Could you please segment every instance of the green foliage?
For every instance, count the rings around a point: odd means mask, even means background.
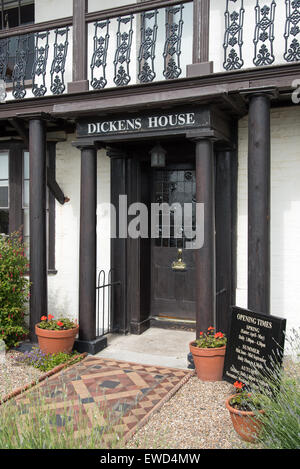
[[[245,411],[253,411],[253,407],[257,410],[261,410],[264,406],[263,405],[264,400],[263,396],[255,395],[248,394],[247,392],[243,392],[236,395],[232,398],[231,397],[230,404],[231,406],[238,410]]]
[[[60,318],[56,320],[52,319],[54,317],[50,315],[48,317],[48,320],[46,316],[45,316],[41,318],[42,320],[38,325],[39,329],[52,330],[68,330],[73,329],[77,327],[76,323],[67,318]]]
[[[300,394],[299,377],[295,380],[283,375],[279,392],[272,398],[265,396],[265,400],[263,405],[265,413],[262,415],[257,415],[257,417],[262,423],[262,432],[259,439],[263,448],[270,449],[300,449]]]
[[[196,347],[203,348],[217,348],[225,346],[227,342],[227,340],[226,336],[222,332],[218,332],[216,333],[214,328],[213,327],[209,327],[207,331],[208,332],[202,333],[204,332],[200,332],[200,336],[192,345]]]
[[[258,413],[256,409],[253,409],[256,418],[262,422],[262,431],[259,437],[258,441],[261,447],[267,449],[300,449],[300,363],[292,358],[297,356],[300,344],[300,336],[297,331],[293,331],[290,337],[286,338],[286,343],[290,343],[291,356],[285,358],[283,367],[282,368],[276,358],[273,359],[271,368],[263,371],[257,371],[260,384],[259,388],[252,391],[254,397],[258,397],[263,404],[264,414]]]
[[[28,332],[26,328],[24,319],[25,315],[25,306],[29,296],[29,282],[25,275],[28,268],[28,261],[24,254],[24,247],[19,233],[14,233],[8,237],[0,236],[0,339],[4,340],[7,348],[15,346],[25,338]]]
[[[40,370],[44,372],[50,371],[57,366],[72,361],[72,364],[78,362],[82,359],[82,356],[79,356],[77,352],[69,353],[60,352],[55,354],[47,354],[41,351],[38,347],[34,347],[30,352],[26,352],[16,358],[16,363],[24,363]]]
[[[48,398],[55,391],[49,386],[34,389],[26,395],[26,403],[13,399],[1,406],[0,419],[0,449],[112,449],[120,447],[122,434],[114,428],[114,417],[108,413],[104,417],[104,413],[100,403],[94,403],[93,413],[88,419],[83,405],[79,400],[75,406],[70,405],[67,387],[59,387],[61,406],[59,410],[51,408],[53,401]]]

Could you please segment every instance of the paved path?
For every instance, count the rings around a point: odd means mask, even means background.
[[[113,424],[114,431],[120,432],[127,441],[139,426],[147,421],[152,412],[156,410],[178,390],[191,376],[191,371],[139,364],[104,358],[88,356],[81,362],[53,376],[46,382],[42,383],[29,392],[34,393],[42,391],[45,401],[56,412],[56,425],[63,428],[65,424],[64,418],[66,407],[71,407],[75,411],[81,412],[87,420],[89,429],[93,426],[95,415],[98,424],[105,426],[108,420]],[[26,405],[30,405],[30,400],[25,393],[17,399]],[[80,432],[81,428],[74,427],[74,432]]]

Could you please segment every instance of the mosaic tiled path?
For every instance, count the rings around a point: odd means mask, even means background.
[[[107,416],[114,424],[114,430],[121,433],[125,441],[136,431],[139,426],[147,421],[151,413],[156,410],[167,400],[189,379],[193,372],[185,370],[152,366],[100,358],[88,357],[81,362],[55,375],[45,382],[37,386],[42,393],[48,406],[56,412],[56,426],[64,426],[62,415],[65,411],[66,406],[72,407],[75,414],[80,405],[82,415],[88,420],[88,427],[92,427],[96,415],[98,424],[105,426]],[[20,395],[18,401],[28,405],[30,401],[26,395]],[[74,432],[80,432],[80,428],[74,428]],[[32,393],[37,392],[36,388],[30,391]]]

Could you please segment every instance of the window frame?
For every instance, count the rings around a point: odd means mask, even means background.
[[[9,234],[20,230],[23,237],[24,219],[23,194],[24,182],[24,153],[29,151],[28,147],[22,141],[14,140],[7,142],[0,142],[0,152],[7,152],[9,156],[9,206],[8,210],[9,216]],[[56,274],[55,261],[55,205],[56,207],[55,198],[47,186],[49,201],[49,220],[47,226],[47,240],[48,274]],[[47,142],[47,170],[55,174],[55,164],[56,154],[54,142]]]

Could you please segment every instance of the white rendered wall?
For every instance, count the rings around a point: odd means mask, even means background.
[[[80,151],[72,146],[71,142],[75,140],[74,134],[65,142],[57,144],[57,161],[56,178],[65,195],[71,200],[63,206],[56,202],[56,265],[57,275],[48,275],[48,289],[49,313],[59,316],[78,317],[79,273],[79,241],[80,219]],[[97,270],[103,269],[107,272],[110,268],[110,211],[101,209],[101,204],[110,202],[110,160],[102,149],[97,156],[97,201],[98,205],[97,218]]]
[[[35,0],[35,23],[38,23],[71,16],[73,15],[73,0]]]
[[[287,329],[300,328],[300,189],[300,106],[275,109],[271,111],[271,315],[287,318]],[[247,178],[248,128],[248,118],[243,118],[239,123],[239,162],[238,185],[238,249],[236,305],[247,308],[247,207],[248,201]]]

